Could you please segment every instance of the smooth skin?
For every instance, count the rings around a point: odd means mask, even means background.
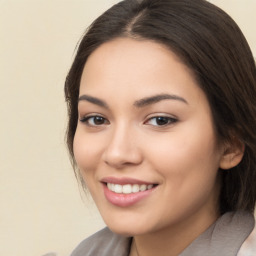
[[[242,150],[229,148],[217,142],[210,106],[205,95],[198,85],[190,69],[171,51],[162,45],[151,41],[126,38],[119,38],[103,44],[92,53],[86,63],[83,71],[80,88],[80,98],[78,106],[79,119],[74,141],[74,152],[76,161],[86,184],[107,226],[113,231],[120,234],[134,237],[130,255],[151,256],[177,255],[187,247],[194,239],[208,228],[219,216],[218,200],[220,187],[218,176],[218,168],[228,169],[239,163],[242,157]],[[107,200],[104,194],[102,180],[107,177],[124,178],[133,178],[157,185],[154,191],[134,205],[127,207],[121,207],[114,205]]]

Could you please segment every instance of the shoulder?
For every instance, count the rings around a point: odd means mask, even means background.
[[[245,241],[240,249],[238,253],[238,256],[251,256],[256,255],[256,225],[253,230],[246,240]]]
[[[81,242],[77,247],[72,253],[71,256],[98,256],[96,255],[103,256],[112,256],[116,255],[121,256],[126,256],[128,253],[130,245],[130,238],[124,237],[114,233],[110,230],[108,228],[104,228],[88,238]]]

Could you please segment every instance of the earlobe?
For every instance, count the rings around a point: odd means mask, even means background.
[[[230,169],[236,166],[240,163],[242,159],[244,154],[245,146],[241,141],[236,140],[236,141],[231,144],[229,144],[228,148],[227,146],[221,158],[220,163],[220,168],[223,169]]]

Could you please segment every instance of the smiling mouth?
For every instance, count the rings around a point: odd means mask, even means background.
[[[159,184],[156,184],[132,178],[127,177],[119,178],[111,177],[107,177],[103,179],[102,178],[101,182],[103,186],[103,189],[105,197],[111,204],[120,207],[130,207],[135,205],[140,202],[141,202],[148,197],[155,191]]]
[[[120,194],[129,194],[141,192],[152,189],[153,188],[157,186],[156,184],[148,184],[150,185],[144,184],[123,184],[125,185],[110,183],[105,183],[109,190],[115,193]]]

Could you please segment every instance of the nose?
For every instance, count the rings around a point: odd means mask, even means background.
[[[111,135],[109,138],[108,144],[103,154],[103,159],[105,163],[113,168],[118,169],[122,169],[128,166],[139,165],[143,159],[141,150],[139,148],[139,143],[137,139],[136,132],[124,125],[122,127],[118,127],[112,131]]]

